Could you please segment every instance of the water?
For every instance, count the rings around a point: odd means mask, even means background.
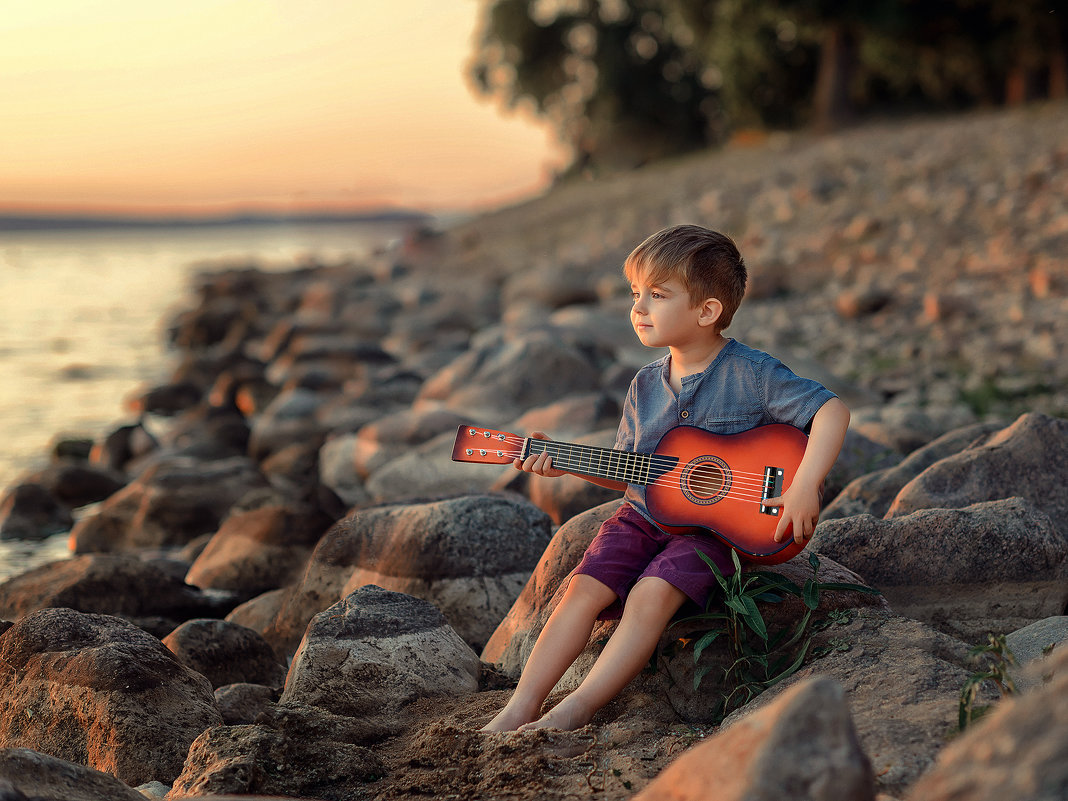
[[[175,310],[191,305],[190,277],[205,268],[205,262],[252,261],[267,269],[290,269],[312,255],[324,263],[365,255],[405,232],[401,224],[310,224],[295,226],[230,226],[213,228],[91,230],[46,232],[0,232],[0,490],[7,488],[22,474],[46,465],[52,441],[59,435],[96,437],[132,417],[124,410],[124,400],[149,384],[165,379],[171,368],[164,340],[164,327]],[[66,535],[57,535],[42,542],[0,541],[0,580],[50,560],[67,556]]]

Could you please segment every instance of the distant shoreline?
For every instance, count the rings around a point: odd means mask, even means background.
[[[14,232],[60,230],[120,229],[179,229],[213,227],[302,225],[307,224],[429,224],[435,221],[435,216],[423,212],[404,210],[382,210],[365,213],[321,213],[295,214],[256,212],[195,216],[163,216],[8,214],[0,214],[0,232]]]

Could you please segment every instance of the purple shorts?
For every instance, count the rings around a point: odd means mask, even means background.
[[[709,534],[667,534],[648,521],[628,503],[624,503],[616,513],[602,524],[574,572],[592,576],[619,595],[618,600],[603,610],[598,619],[607,620],[619,618],[628,593],[637,581],[650,575],[661,578],[684,593],[703,611],[710,595],[718,585],[714,573],[698,554],[698,549],[715,562],[725,576],[734,573],[729,547]]]

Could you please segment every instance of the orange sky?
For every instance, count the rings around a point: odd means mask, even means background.
[[[287,209],[315,206],[350,208],[384,203],[435,210],[487,206],[535,192],[545,185],[547,171],[562,161],[545,128],[513,116],[503,118],[494,105],[474,98],[463,76],[480,3],[475,0],[184,0],[175,3],[140,0],[52,0],[29,2],[6,3],[0,18],[0,207],[42,210],[202,211],[258,206]]]

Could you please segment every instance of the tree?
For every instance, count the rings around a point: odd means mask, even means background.
[[[526,104],[551,122],[560,140],[571,147],[577,167],[628,167],[709,144],[723,136],[722,114],[716,94],[702,79],[704,65],[666,23],[663,3],[658,0],[545,2],[537,0],[492,0],[483,9],[482,26],[469,72],[479,93],[499,98],[508,108]]]

